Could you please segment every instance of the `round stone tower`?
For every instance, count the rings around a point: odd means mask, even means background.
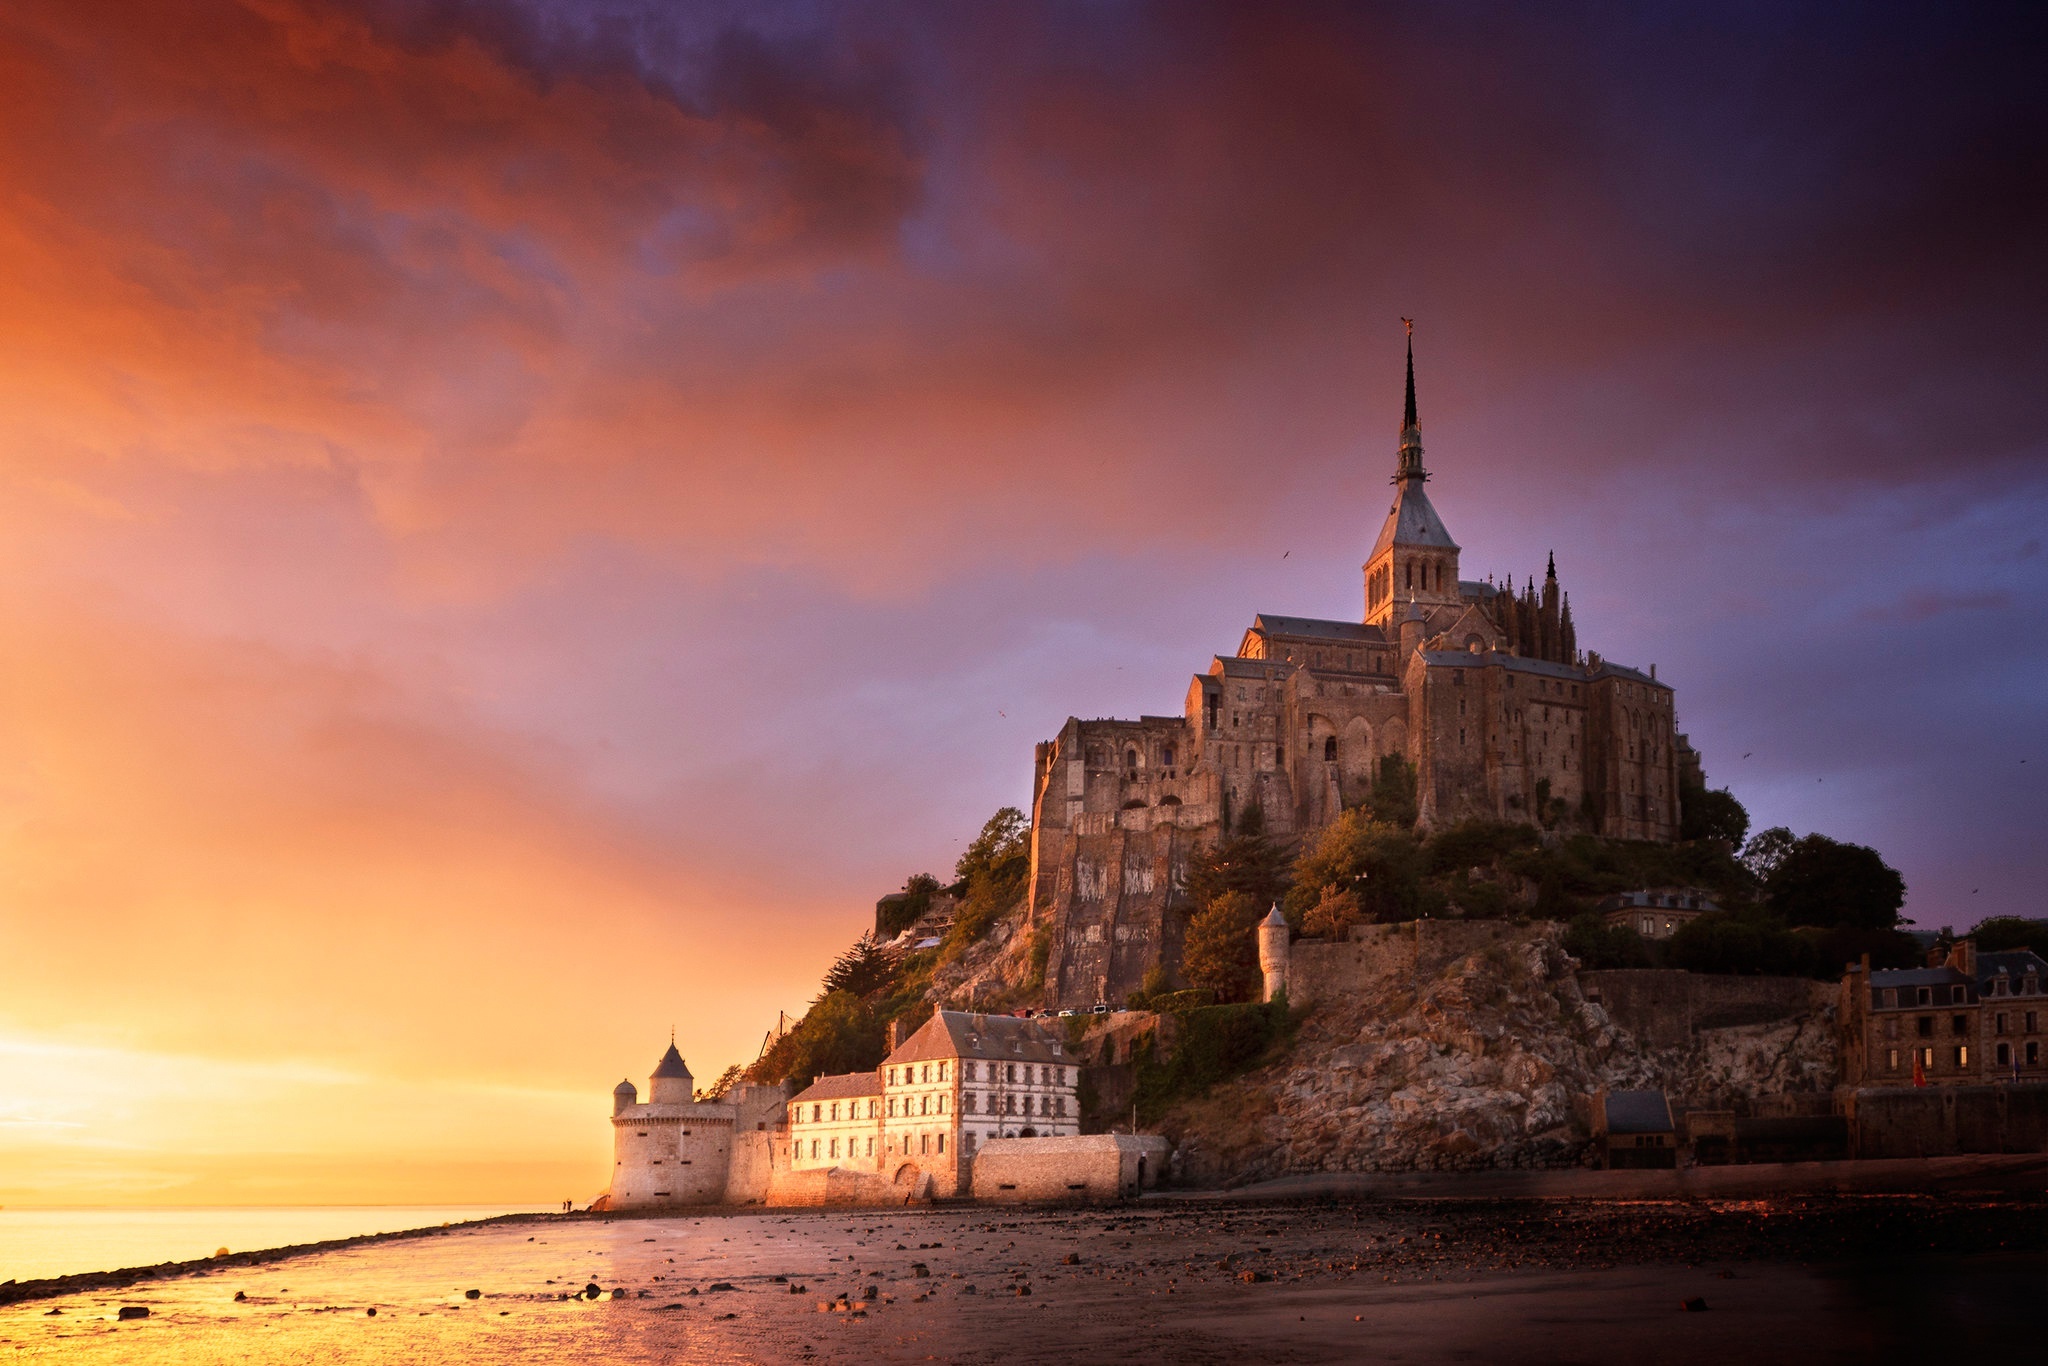
[[[673,1041],[650,1076],[650,1104],[687,1104],[693,1103],[693,1078]]]
[[[637,1103],[638,1094],[637,1089],[629,1080],[622,1080],[614,1090],[614,1116],[623,1113],[625,1109]]]
[[[1290,945],[1288,925],[1276,903],[1269,914],[1257,928],[1259,964],[1264,978],[1264,1001],[1269,1002],[1288,989]]]

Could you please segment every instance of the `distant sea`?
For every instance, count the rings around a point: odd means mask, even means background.
[[[168,1208],[0,1208],[0,1283],[205,1258],[223,1247],[236,1252],[441,1225],[509,1213],[540,1212],[559,1206],[456,1205],[434,1206],[174,1207]]]

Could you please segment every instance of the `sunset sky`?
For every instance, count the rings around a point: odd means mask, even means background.
[[[1905,875],[1922,926],[2048,910],[2048,120],[2042,7],[1417,5],[542,3],[537,0],[7,0],[0,4],[0,1204],[590,1199],[607,1179],[610,1086],[647,1075],[671,1029],[700,1080],[743,1060],[910,872],[942,872],[996,806],[1027,802],[1032,747],[1068,717],[1177,712],[1188,680],[1260,611],[1356,618],[1399,425],[1401,315],[1412,316],[1432,493],[1472,576],[1539,573],[1554,548],[1583,644],[1674,684],[1682,728],[1755,819],[1876,845]]]

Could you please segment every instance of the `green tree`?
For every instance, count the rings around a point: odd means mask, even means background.
[[[2048,957],[2048,919],[2032,919],[2010,916],[2000,916],[1982,920],[1969,934],[1980,952],[2001,952],[2019,950],[2030,950]]]
[[[1239,1002],[1255,998],[1263,985],[1257,961],[1256,930],[1266,911],[1254,900],[1243,892],[1223,892],[1194,916],[1188,928],[1183,955],[1182,974],[1192,987],[1213,990],[1220,1002]]]
[[[870,996],[893,985],[899,973],[899,960],[878,942],[870,930],[863,933],[829,968],[822,982],[823,993],[848,992],[861,997]]]
[[[1763,887],[1765,903],[1789,925],[1886,929],[1895,926],[1907,892],[1903,878],[1872,848],[1833,840],[1817,833],[1798,838],[1772,865]]]
[[[1310,910],[1322,902],[1328,893],[1349,893],[1356,898],[1361,914],[1369,921],[1383,923],[1417,918],[1422,906],[1420,846],[1409,829],[1375,820],[1366,808],[1347,811],[1318,835],[1315,846],[1298,861],[1287,904],[1290,921],[1301,926]]]
[[[951,961],[970,944],[982,937],[997,918],[1013,909],[1024,894],[1029,876],[1029,824],[1021,812],[1013,807],[1003,807],[989,819],[956,865],[962,901],[952,929],[940,949],[941,960]]]
[[[1680,838],[1684,840],[1718,839],[1737,849],[1741,848],[1750,823],[1748,812],[1727,789],[1710,790],[1701,785],[1686,783],[1680,787]]]
[[[1572,918],[1564,938],[1564,948],[1589,969],[1643,968],[1651,965],[1651,956],[1647,946],[1638,934],[1626,926],[1610,926],[1600,914],[1588,910]]]
[[[1356,892],[1327,885],[1316,903],[1303,913],[1301,929],[1304,935],[1321,938],[1342,939],[1351,927],[1367,919]]]
[[[1404,756],[1392,754],[1381,757],[1368,795],[1363,805],[1373,820],[1411,831],[1418,817],[1417,782],[1415,769]]]
[[[1697,917],[1680,928],[1666,946],[1668,965],[1697,973],[1741,975],[1827,976],[1819,951],[1812,941],[1791,931],[1768,916],[1740,916],[1718,912]]]
[[[879,1065],[886,1050],[885,1024],[873,1007],[849,991],[833,991],[821,997],[795,1026],[772,1046],[746,1073],[752,1081],[768,1083],[792,1081],[805,1086],[818,1076],[870,1070]]]
[[[696,1100],[700,1102],[717,1102],[725,1099],[744,1074],[744,1070],[739,1064],[731,1064],[723,1071],[710,1087],[697,1089],[694,1094]]]
[[[1798,839],[1789,828],[1780,826],[1766,829],[1751,838],[1741,855],[1742,862],[1759,884],[1766,883],[1790,851]]]
[[[966,881],[998,874],[1020,860],[1028,862],[1029,821],[1019,809],[1007,806],[998,810],[984,825],[981,831],[962,854],[956,866],[956,879]]]
[[[1227,891],[1248,895],[1256,904],[1269,907],[1285,895],[1289,884],[1287,848],[1266,834],[1262,808],[1255,803],[1247,808],[1233,833],[1195,852],[1189,862],[1188,895],[1190,908],[1197,913]]]

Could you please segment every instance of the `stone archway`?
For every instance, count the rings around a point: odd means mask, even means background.
[[[905,1162],[898,1167],[892,1178],[892,1184],[901,1187],[910,1187],[915,1185],[922,1174],[918,1164],[911,1162]]]

